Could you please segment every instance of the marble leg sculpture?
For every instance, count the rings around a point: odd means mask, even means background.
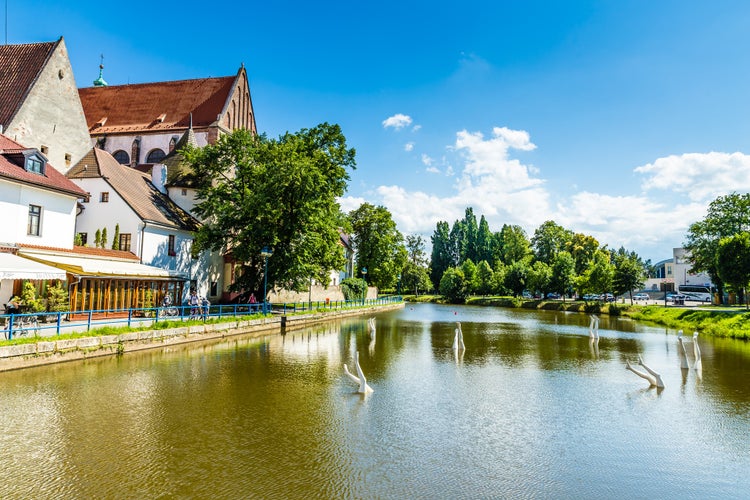
[[[599,318],[595,315],[591,315],[590,318],[590,337],[593,338],[597,338],[597,340],[599,336],[598,332],[599,326]]]
[[[660,374],[654,371],[649,367],[643,363],[643,361],[639,354],[639,365],[647,371],[643,372],[636,369],[630,365],[629,361],[626,361],[626,369],[645,379],[649,381],[651,385],[660,388],[665,388],[662,380]]]
[[[452,348],[457,351],[465,351],[465,345],[463,339],[462,331],[460,322],[457,322],[457,328],[455,329],[455,333],[454,340]]]
[[[697,331],[693,335],[693,343],[694,353],[695,359],[693,367],[696,371],[702,370],[702,364],[700,348],[699,348],[697,340],[699,335]]]
[[[374,335],[376,331],[375,320],[374,316],[372,319],[371,317],[368,321],[369,330],[371,335]]]
[[[683,331],[679,329],[678,334],[678,342],[680,346],[678,354],[680,356],[681,368],[684,369],[688,369],[689,367],[687,358],[686,349],[684,344],[682,335]]]
[[[356,376],[349,371],[346,364],[343,365],[345,374],[355,383],[359,385],[358,392],[362,394],[367,394],[373,392],[373,390],[367,383],[367,381],[362,371],[358,360],[359,356],[358,351],[355,355],[355,366],[358,376]]]

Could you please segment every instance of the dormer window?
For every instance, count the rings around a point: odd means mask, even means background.
[[[25,169],[29,172],[38,173],[36,174],[44,175],[45,167],[45,162],[42,157],[36,154],[32,154],[25,157]]]

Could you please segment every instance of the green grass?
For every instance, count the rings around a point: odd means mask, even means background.
[[[718,337],[726,337],[750,340],[750,311],[743,309],[697,309],[665,308],[661,306],[645,306],[634,311],[628,312],[627,316],[637,320],[647,321],[672,328],[677,330],[681,329],[687,334],[694,331]]]

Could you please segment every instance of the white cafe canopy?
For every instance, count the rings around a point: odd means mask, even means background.
[[[66,274],[64,270],[53,267],[37,262],[9,253],[0,252],[0,280],[14,280],[18,279],[41,280],[57,279],[62,280],[66,280]]]
[[[30,258],[57,268],[78,276],[91,276],[132,279],[185,279],[184,274],[177,271],[141,264],[137,261],[112,260],[78,255],[48,254],[28,252],[24,250],[24,255]]]

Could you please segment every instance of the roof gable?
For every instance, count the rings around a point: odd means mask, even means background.
[[[132,133],[181,129],[188,129],[191,124],[197,128],[207,127],[213,124],[222,113],[227,99],[233,88],[235,76],[113,86],[81,88],[79,93],[89,129],[92,135],[115,133]]]
[[[16,142],[0,133],[0,178],[10,180],[48,190],[59,192],[77,198],[88,198],[88,194],[78,186],[55,169],[51,164],[47,163],[43,174],[26,171],[23,165],[14,160],[20,153],[29,150]]]
[[[198,221],[175,203],[167,196],[158,190],[152,182],[150,174],[118,163],[111,154],[95,147],[76,165],[66,175],[71,179],[78,179],[103,177],[142,220],[155,223],[182,230],[191,231],[197,230],[199,226]]]
[[[6,128],[21,106],[41,71],[44,67],[60,40],[56,42],[36,43],[29,44],[7,45],[0,46],[0,104],[0,125]]]

